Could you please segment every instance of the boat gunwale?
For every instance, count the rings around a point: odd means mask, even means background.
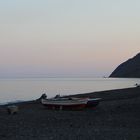
[[[68,106],[73,105],[78,105],[87,104],[88,100],[84,99],[86,100],[52,100],[46,99],[42,99],[41,102],[42,104],[47,105],[64,105]]]

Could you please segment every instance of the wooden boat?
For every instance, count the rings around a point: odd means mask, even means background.
[[[97,106],[101,100],[101,98],[89,98],[87,103],[86,106],[88,108],[93,108]]]
[[[85,98],[81,99],[81,98],[78,99],[74,98],[76,99],[72,98],[55,98],[51,99],[41,99],[41,103],[49,109],[53,109],[64,110],[70,110],[68,109],[73,110],[78,110],[83,109],[85,108],[88,101],[86,97],[86,100]]]

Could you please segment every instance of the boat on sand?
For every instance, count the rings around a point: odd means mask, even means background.
[[[56,97],[58,98],[45,99],[41,99],[41,103],[49,109],[65,110],[80,110],[86,108],[92,108],[96,107],[99,103],[101,99],[102,98],[81,98],[69,97],[71,98],[67,97]]]
[[[88,101],[87,99],[82,99],[66,98],[54,98],[52,99],[41,99],[41,103],[49,109],[53,109],[64,110],[70,110],[68,109],[73,110],[80,110],[85,108]]]
[[[78,98],[72,97],[72,99],[73,99],[77,100],[75,99],[80,100],[87,100],[86,108],[93,108],[97,106],[101,100],[101,98]]]

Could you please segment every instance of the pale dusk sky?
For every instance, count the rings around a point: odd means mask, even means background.
[[[0,0],[0,77],[11,76],[27,76],[31,75],[36,76],[36,75],[55,76],[79,76],[98,77],[107,76],[121,63],[140,52],[140,0],[65,0]]]

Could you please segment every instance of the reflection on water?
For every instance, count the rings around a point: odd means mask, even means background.
[[[12,79],[0,79],[0,103],[9,102],[9,101],[26,100],[30,100],[39,98],[43,92],[46,92],[48,96],[48,97],[52,97],[56,95],[56,94],[65,95],[74,94],[91,92],[96,91],[100,91],[105,90],[122,88],[133,87],[136,83],[140,83],[140,79],[126,78],[20,78],[14,79],[10,78]]]

